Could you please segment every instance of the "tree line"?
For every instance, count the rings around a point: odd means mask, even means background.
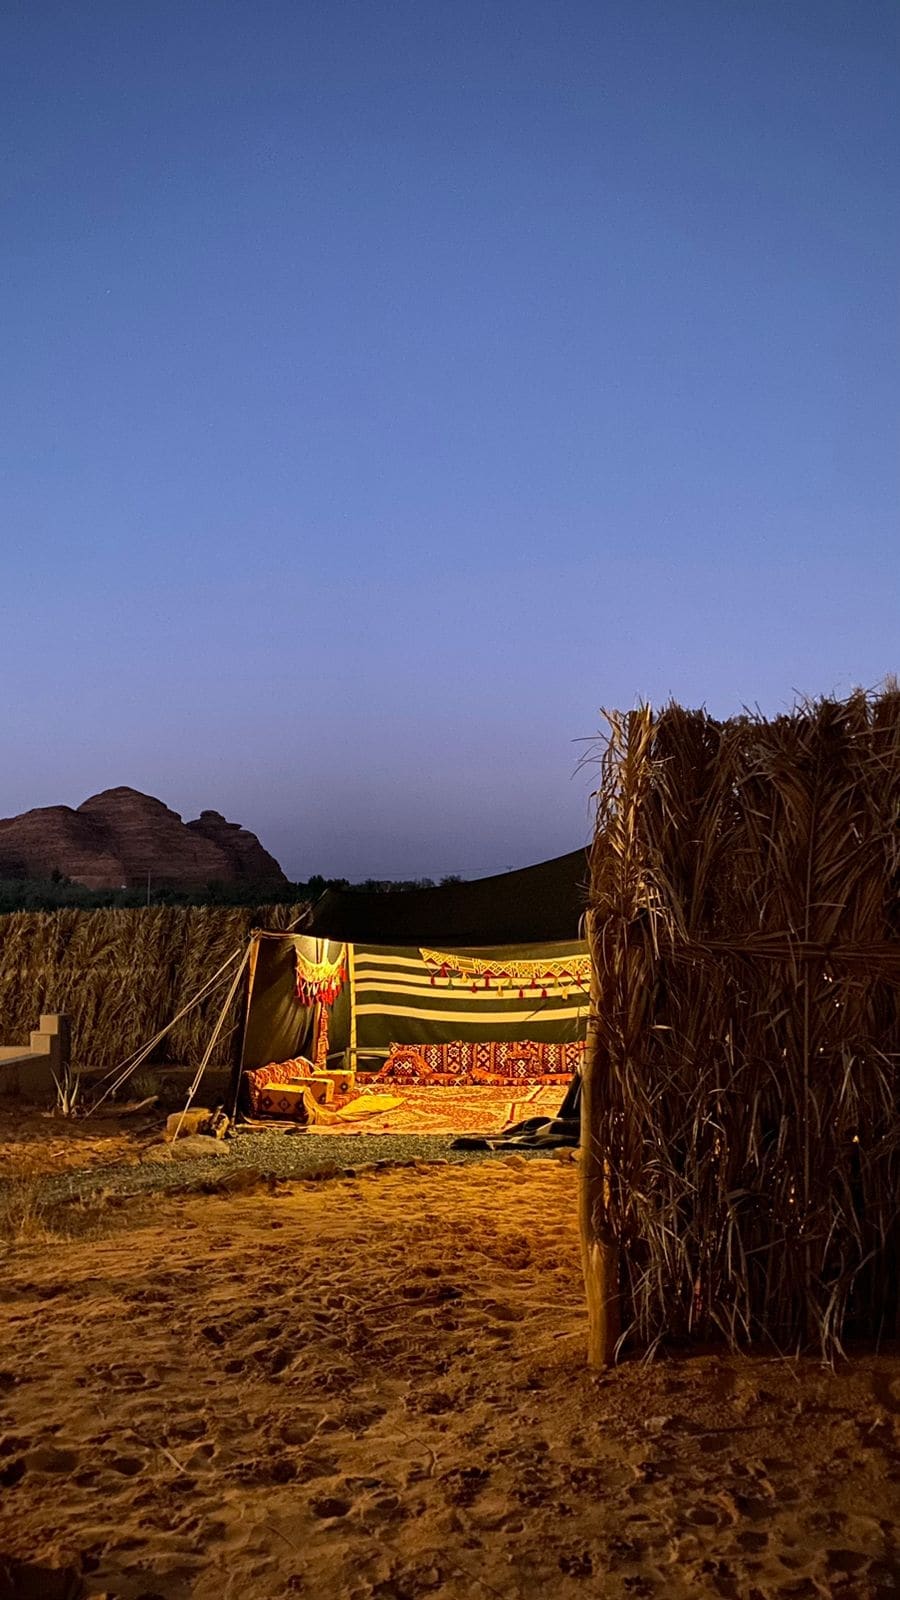
[[[54,872],[48,880],[0,879],[0,914],[22,911],[49,911],[69,907],[88,909],[109,907],[134,908],[145,906],[248,906],[316,902],[327,889],[376,893],[400,892],[437,886],[433,879],[393,880],[369,879],[354,884],[343,878],[328,878],[314,873],[308,880],[298,882],[242,884],[211,882],[202,888],[182,889],[160,885],[136,885],[115,889],[90,889],[72,881],[59,872]],[[463,881],[456,874],[440,879],[441,884]]]

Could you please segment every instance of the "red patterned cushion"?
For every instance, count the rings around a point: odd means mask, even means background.
[[[430,1080],[433,1074],[426,1057],[419,1047],[411,1046],[392,1046],[390,1054],[385,1064],[376,1076],[376,1081],[386,1081],[414,1083]]]
[[[262,1102],[262,1094],[268,1085],[273,1084],[284,1086],[294,1082],[298,1082],[312,1075],[314,1071],[313,1064],[305,1058],[298,1057],[279,1063],[270,1063],[260,1068],[249,1070],[244,1074],[252,1113],[256,1116],[270,1114],[270,1107]]]
[[[392,1044],[390,1054],[378,1077],[395,1081],[453,1084],[474,1083],[517,1086],[525,1084],[566,1082],[580,1065],[584,1050],[584,1041],[539,1043],[535,1041],[451,1041],[443,1044]]]

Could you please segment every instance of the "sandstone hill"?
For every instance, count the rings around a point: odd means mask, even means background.
[[[36,809],[0,822],[0,878],[48,879],[55,871],[91,889],[141,886],[149,879],[158,887],[201,888],[210,883],[275,885],[286,881],[280,867],[252,833],[214,811],[204,811],[198,820],[186,823],[159,800],[128,787],[118,787],[93,796],[75,809],[59,806]]]

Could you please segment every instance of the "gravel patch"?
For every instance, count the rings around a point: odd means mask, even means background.
[[[124,1196],[191,1189],[207,1182],[218,1185],[230,1174],[250,1167],[267,1179],[298,1180],[355,1173],[366,1167],[427,1162],[466,1164],[515,1154],[528,1160],[547,1155],[547,1151],[526,1149],[505,1151],[452,1149],[454,1135],[385,1134],[317,1135],[264,1130],[240,1133],[228,1142],[228,1156],[131,1165],[121,1163],[73,1170],[48,1178],[45,1191],[48,1202],[64,1201],[100,1191]]]

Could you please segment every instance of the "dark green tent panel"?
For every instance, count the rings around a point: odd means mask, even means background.
[[[304,930],[314,936],[359,944],[396,946],[491,947],[532,944],[580,939],[588,873],[587,852],[582,849],[531,867],[468,882],[406,892],[374,893],[355,891],[327,891],[317,903]]]
[[[243,1040],[242,1066],[248,1069],[258,1067],[274,1060],[286,1060],[301,1053],[309,1038],[313,1019],[311,1009],[300,1004],[296,995],[295,942],[290,936],[274,937],[257,937],[251,964],[246,1021]]]

